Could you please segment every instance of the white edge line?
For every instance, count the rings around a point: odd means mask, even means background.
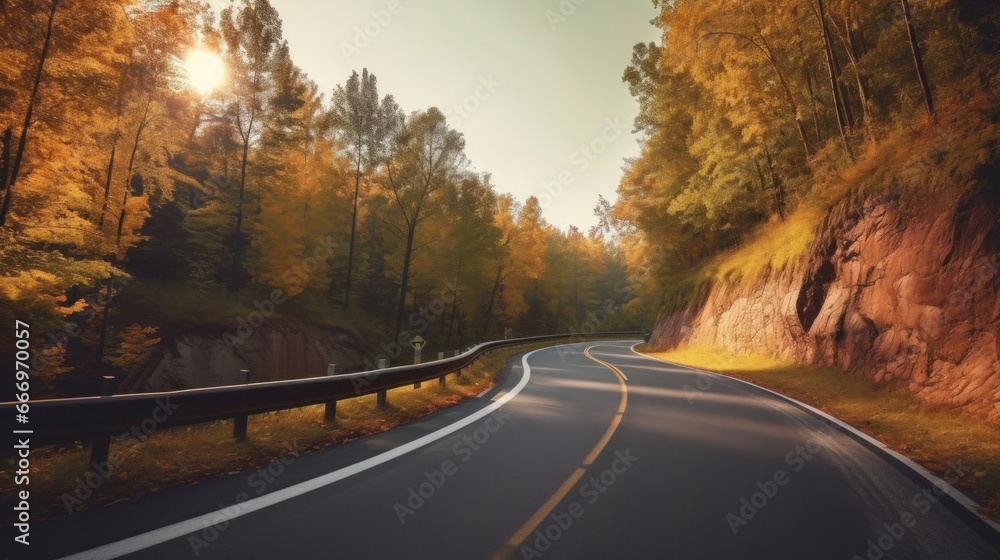
[[[530,378],[528,358],[535,353],[552,347],[532,351],[522,357],[523,374],[519,383],[501,398],[480,410],[458,421],[412,441],[367,459],[326,474],[253,499],[167,526],[67,556],[60,560],[101,560],[117,558],[196,532],[219,523],[231,520],[316,490],[382,464],[416,450],[455,432],[494,412],[515,397],[527,384]]]
[[[641,357],[667,364],[675,365],[721,377],[751,386],[799,406],[851,433],[891,456],[911,469],[935,486],[945,492],[957,502],[1000,533],[1000,524],[983,516],[975,509],[979,507],[976,502],[949,484],[909,458],[889,448],[882,442],[874,438],[843,421],[823,411],[788,396],[740,379],[715,372],[708,371],[693,367],[666,361],[643,354],[634,349],[641,343],[637,343],[630,348],[632,352]]]

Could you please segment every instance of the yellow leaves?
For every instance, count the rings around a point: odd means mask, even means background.
[[[41,368],[36,371],[36,378],[45,382],[49,382],[58,376],[72,369],[64,365],[66,354],[66,348],[61,345],[44,344],[36,350],[40,359],[34,360],[32,366],[35,367],[41,363]]]
[[[144,327],[138,324],[133,324],[124,330],[119,336],[119,344],[104,358],[107,362],[126,371],[130,370],[140,363],[149,351],[162,341],[154,336],[159,330],[155,327]]]
[[[290,150],[281,154],[282,162],[276,174],[267,178],[262,194],[261,213],[256,225],[261,281],[270,286],[282,289],[287,297],[295,297],[310,289],[323,290],[331,278],[327,272],[333,259],[327,248],[330,239],[340,240],[342,231],[349,220],[334,220],[338,216],[342,217],[348,203],[342,192],[334,189],[349,182],[343,160],[333,158],[333,146],[327,141],[316,142],[309,150]],[[353,176],[350,180],[353,188]]]
[[[4,271],[0,279],[0,299],[11,314],[37,323],[36,330],[64,328],[61,318],[82,310],[83,301],[67,302],[65,294],[74,285],[93,285],[113,274],[122,277],[127,275],[104,261],[70,259],[53,250],[28,249],[18,242],[3,239],[0,249],[0,270]]]
[[[0,277],[0,296],[11,301],[23,300],[27,298],[34,299],[39,299],[41,293],[45,292],[61,283],[60,279],[51,273],[35,270],[23,271],[14,276],[8,276]],[[50,297],[51,304],[59,303],[66,298]]]

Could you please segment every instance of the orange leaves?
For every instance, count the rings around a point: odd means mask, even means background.
[[[149,351],[159,343],[162,339],[154,337],[159,328],[148,326],[144,327],[138,324],[133,324],[120,333],[119,342],[111,353],[104,358],[107,362],[126,371],[130,370],[139,364]]]

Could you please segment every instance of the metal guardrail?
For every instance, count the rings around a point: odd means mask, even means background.
[[[333,419],[330,409],[339,400],[377,394],[380,404],[385,404],[386,391],[438,378],[442,384],[447,374],[459,372],[487,353],[509,347],[558,340],[642,336],[641,332],[547,335],[482,343],[457,356],[436,361],[333,376],[164,392],[30,401],[30,420],[31,438],[36,445],[92,440],[91,464],[106,462],[110,437],[141,429],[144,423],[155,421],[155,430],[235,418],[234,437],[246,437],[246,416],[272,411],[328,403],[327,418]],[[14,417],[17,403],[0,403],[0,415]]]

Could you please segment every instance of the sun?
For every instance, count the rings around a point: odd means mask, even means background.
[[[225,76],[225,67],[223,62],[216,54],[201,50],[195,50],[190,53],[185,60],[184,64],[188,77],[188,83],[203,96],[207,95],[220,86]]]

